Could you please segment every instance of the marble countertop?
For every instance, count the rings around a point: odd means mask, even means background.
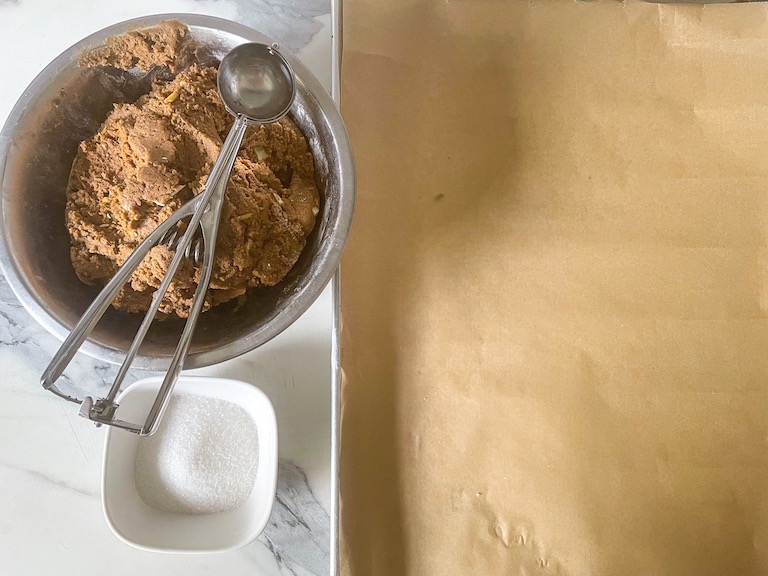
[[[168,555],[139,551],[119,541],[108,529],[101,510],[99,485],[104,432],[77,415],[77,407],[41,389],[38,378],[60,343],[41,329],[18,302],[0,274],[0,555],[0,573],[4,576],[161,574],[165,576],[213,574],[242,575],[329,575],[331,568],[331,349],[332,295],[329,287],[304,316],[280,336],[260,348],[237,359],[190,373],[236,378],[256,384],[270,396],[277,414],[280,440],[280,462],[277,498],[267,530],[253,544],[234,552],[209,555]],[[5,47],[14,47],[1,59],[0,124],[4,122],[18,96],[47,62],[84,36],[121,20],[159,12],[156,1],[106,2],[82,0],[64,3],[53,0],[0,0],[0,33]],[[295,52],[330,90],[332,71],[332,29],[330,0],[165,0],[161,11],[203,13],[240,22],[264,33]],[[85,390],[106,390],[115,374],[115,367],[79,354],[65,375]],[[128,382],[153,374],[133,371]]]

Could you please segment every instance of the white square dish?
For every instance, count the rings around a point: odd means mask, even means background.
[[[124,542],[142,550],[171,553],[202,553],[223,552],[239,548],[250,543],[262,532],[268,521],[276,493],[277,471],[277,427],[274,409],[268,397],[253,385],[235,380],[181,375],[173,393],[189,393],[231,402],[241,407],[253,417],[258,434],[259,453],[255,484],[249,498],[239,507],[229,511],[210,514],[182,514],[157,510],[147,505],[140,497],[135,484],[135,462],[140,435],[110,426],[106,433],[102,473],[102,506],[107,523],[115,535]],[[161,376],[141,380],[128,387],[117,399],[117,418],[140,422],[144,420],[162,382]]]

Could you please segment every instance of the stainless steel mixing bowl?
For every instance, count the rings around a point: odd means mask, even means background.
[[[0,266],[18,299],[40,324],[60,340],[64,338],[99,290],[82,284],[74,273],[69,256],[70,243],[64,220],[66,182],[79,142],[95,133],[116,101],[132,101],[149,88],[139,75],[105,68],[83,69],[76,64],[88,51],[103,44],[108,37],[170,19],[186,23],[193,37],[203,45],[202,60],[218,61],[234,46],[250,41],[272,44],[272,39],[242,25],[212,17],[188,14],[163,14],[126,21],[96,32],[65,51],[40,73],[21,96],[0,133],[0,182],[3,188],[0,203]],[[317,224],[296,266],[278,286],[251,290],[242,307],[233,302],[212,309],[201,316],[185,367],[192,368],[224,361],[260,346],[287,328],[314,302],[334,273],[351,224],[354,199],[354,166],[348,137],[334,102],[319,82],[296,57],[282,49],[297,75],[297,97],[290,114],[307,138],[314,156],[322,203]],[[119,364],[143,316],[108,311],[81,350],[89,355]],[[167,367],[181,331],[181,320],[155,322],[133,366],[160,371]]]

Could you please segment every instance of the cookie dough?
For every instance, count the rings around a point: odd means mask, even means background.
[[[216,68],[193,65],[179,72],[171,82],[155,82],[151,91],[133,104],[117,104],[96,135],[79,146],[70,176],[67,193],[66,224],[72,240],[71,259],[78,277],[87,284],[105,284],[148,233],[191,197],[201,192],[233,120],[220,101],[216,86]],[[286,117],[279,122],[248,129],[229,182],[218,239],[212,278],[204,309],[245,295],[249,288],[274,285],[281,281],[299,258],[319,211],[319,193],[315,183],[314,164],[305,137],[291,120]],[[152,249],[113,304],[117,309],[129,312],[147,311],[154,291],[164,276],[174,252],[161,245]],[[185,259],[160,306],[160,314],[187,317],[201,270]],[[112,62],[120,61],[121,65],[135,64],[133,57],[118,58],[113,54]],[[135,46],[128,41],[114,44],[114,48]],[[134,56],[147,64],[149,56]]]
[[[80,60],[80,64],[86,66],[110,66],[127,70],[135,67],[145,72],[156,66],[166,66],[173,72],[176,68],[178,59],[192,44],[187,36],[188,30],[186,26],[178,22],[172,21],[167,21],[151,27],[133,31],[109,38],[103,47],[93,50]]]

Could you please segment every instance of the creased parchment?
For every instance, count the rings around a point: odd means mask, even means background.
[[[693,6],[544,0],[466,2],[414,0],[344,0],[342,111],[355,148],[359,179],[356,219],[342,266],[342,361],[344,374],[341,461],[343,574],[354,576],[408,575],[739,576],[768,574],[768,70],[768,6],[759,4]]]

